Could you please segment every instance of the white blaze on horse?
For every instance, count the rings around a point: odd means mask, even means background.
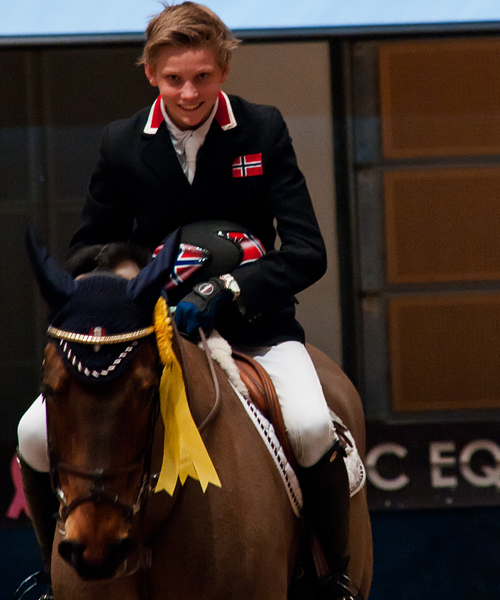
[[[49,304],[51,325],[45,352],[42,387],[46,402],[48,438],[52,480],[60,499],[59,525],[53,548],[52,579],[55,600],[200,600],[285,600],[294,586],[299,548],[304,546],[302,520],[295,515],[276,465],[232,385],[218,365],[212,365],[205,352],[164,325],[161,346],[157,342],[162,312],[156,307],[156,327],[152,326],[155,307],[177,256],[178,240],[174,235],[154,260],[130,281],[114,273],[96,272],[75,281],[31,237],[30,254],[43,298]],[[353,434],[360,455],[364,453],[364,420],[360,397],[341,369],[317,349],[309,348],[329,404]],[[350,577],[367,599],[372,575],[372,542],[365,487],[351,498],[350,546],[351,550]],[[179,393],[179,364],[182,368],[189,409],[175,396]],[[160,405],[160,389],[176,407]],[[158,491],[173,483],[176,490]],[[160,481],[170,482],[165,486],[156,483],[161,470]],[[189,433],[182,428],[187,420]]]

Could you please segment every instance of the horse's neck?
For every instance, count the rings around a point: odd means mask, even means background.
[[[172,343],[174,351],[181,365],[188,401],[192,415],[197,426],[201,425],[208,414],[212,409],[216,401],[218,382],[214,380],[209,364],[211,358],[195,344],[180,336],[175,330]],[[217,371],[216,378],[220,377],[221,373]]]
[[[172,342],[174,352],[181,365],[183,373],[191,413],[198,428],[212,409],[214,384],[210,376],[206,358],[201,350],[194,344],[184,339],[174,330]],[[170,512],[177,500],[177,496],[182,491],[178,485],[173,497],[163,494],[152,494],[148,502],[147,518],[143,523],[145,540],[156,537],[158,529]],[[151,469],[152,473],[160,474],[164,451],[164,439],[165,433],[162,416],[157,419],[155,430],[153,445]]]

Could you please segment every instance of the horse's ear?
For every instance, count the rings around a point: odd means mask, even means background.
[[[165,243],[163,247],[154,260],[141,270],[139,274],[127,283],[128,294],[135,302],[148,312],[152,312],[164,286],[175,265],[178,253],[180,242],[180,229],[177,229],[169,238]]]
[[[38,240],[33,225],[29,224],[26,233],[26,245],[28,254],[42,297],[49,306],[52,313],[57,311],[70,299],[76,288],[76,283],[72,276],[59,265],[54,258],[50,256],[47,250]]]

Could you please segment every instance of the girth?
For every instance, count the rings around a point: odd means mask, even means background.
[[[268,373],[256,360],[249,356],[233,350],[232,356],[239,369],[240,376],[249,393],[250,398],[265,418],[269,420],[273,426],[278,439],[282,447],[286,457],[293,469],[296,469],[297,463],[288,436],[285,426],[281,409],[274,385]]]

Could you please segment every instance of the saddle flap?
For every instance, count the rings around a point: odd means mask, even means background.
[[[293,469],[297,468],[297,463],[288,436],[285,426],[280,406],[274,385],[268,373],[256,360],[245,354],[233,350],[232,355],[235,362],[238,367],[241,378],[248,391],[252,401],[266,419],[270,421],[274,428],[277,437],[282,447],[286,457]]]

